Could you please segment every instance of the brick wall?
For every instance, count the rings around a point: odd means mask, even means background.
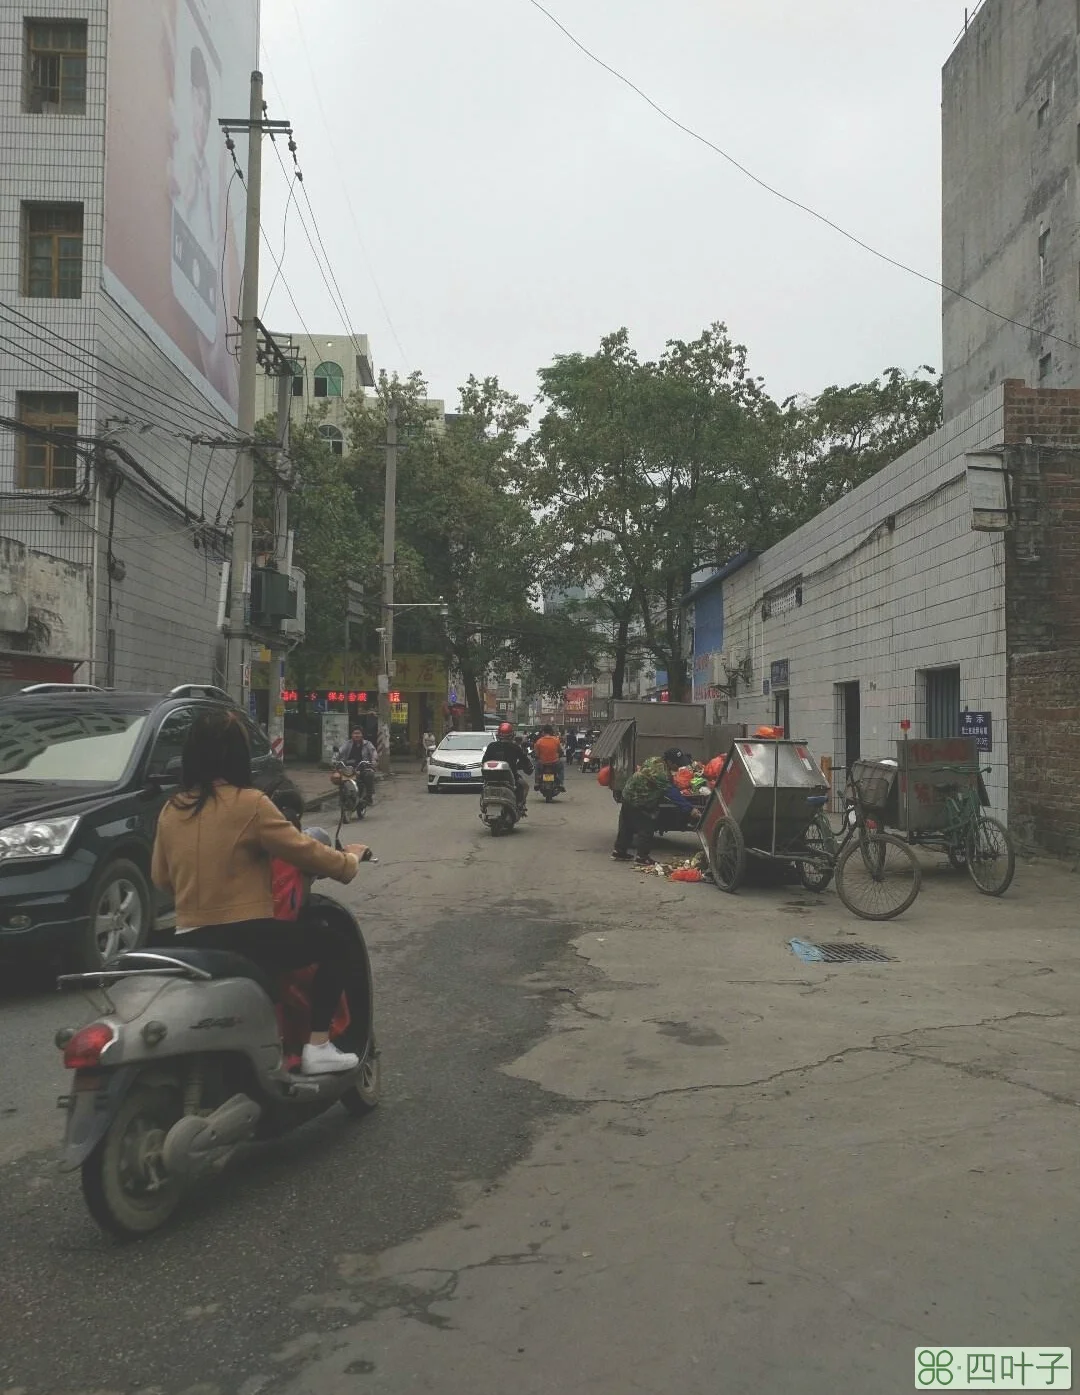
[[[1011,381],[1006,384],[1005,437],[1014,524],[1006,538],[1006,606],[1010,740],[1010,823],[1020,843],[1060,854],[1080,854],[1080,391],[1038,391]]]

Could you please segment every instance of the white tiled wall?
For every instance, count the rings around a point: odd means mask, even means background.
[[[232,478],[234,451],[193,445],[184,437],[231,435],[232,430],[144,333],[102,290],[107,0],[5,0],[0,10],[0,277],[0,415],[15,416],[17,391],[78,391],[81,433],[90,437],[106,432],[172,493],[212,520]],[[195,546],[194,531],[131,478],[124,483],[113,510],[113,554],[123,562],[127,574],[108,588],[104,552],[108,535],[109,503],[63,504],[64,519],[47,505],[13,499],[15,449],[12,435],[0,431],[0,532],[82,561],[89,536],[98,541],[97,681],[104,681],[108,628],[114,629],[117,686],[158,689],[183,680],[209,679],[217,652],[218,555]],[[85,18],[88,23],[88,88],[86,116],[39,116],[21,112],[23,23],[26,18]],[[20,296],[20,204],[27,200],[82,201],[84,212],[83,296],[77,301],[26,300]]]
[[[960,666],[962,705],[994,714],[994,751],[984,762],[994,768],[988,783],[993,806],[1001,814],[1007,807],[1007,755],[1004,548],[1001,535],[971,531],[971,506],[964,477],[966,453],[1002,443],[1004,426],[1004,390],[998,388],[923,443],[724,583],[726,649],[734,659],[751,658],[753,679],[729,706],[730,720],[757,725],[773,720],[773,698],[761,692],[773,661],[790,660],[790,722],[792,735],[808,740],[815,753],[844,763],[835,685],[858,680],[861,685],[863,758],[893,756],[902,718],[912,720],[912,735],[926,735],[918,673],[935,667]],[[802,575],[803,605],[763,621],[762,600],[768,591]]]

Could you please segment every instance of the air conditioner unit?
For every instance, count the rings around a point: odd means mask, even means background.
[[[729,681],[728,668],[731,657],[729,651],[713,654],[711,666],[710,681],[711,686],[725,687]]]

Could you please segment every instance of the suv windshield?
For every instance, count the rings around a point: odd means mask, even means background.
[[[46,711],[0,712],[0,780],[113,784],[121,779],[148,715],[142,712],[115,712],[104,710],[65,710],[50,704]]]
[[[447,750],[485,749],[493,738],[484,733],[472,732],[449,733],[442,741],[441,748]]]

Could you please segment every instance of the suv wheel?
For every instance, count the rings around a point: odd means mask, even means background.
[[[137,949],[145,943],[152,923],[151,896],[145,876],[136,864],[126,859],[118,859],[106,865],[95,881],[89,900],[89,923],[78,952],[78,958],[83,971],[92,972],[120,953]]]

